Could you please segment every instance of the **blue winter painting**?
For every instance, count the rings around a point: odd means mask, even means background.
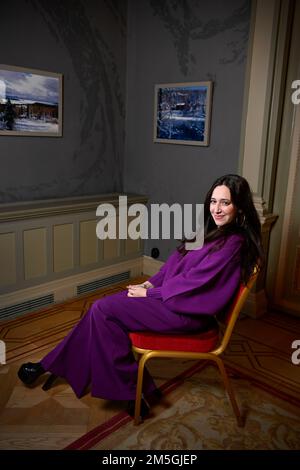
[[[156,85],[155,116],[155,131],[154,140],[158,142],[179,143],[194,145],[208,145],[208,137],[210,112],[211,90],[211,82],[202,82],[203,84],[184,84],[176,86],[164,85]]]
[[[37,72],[25,69],[0,66],[0,134],[25,135],[29,134],[34,135],[43,135],[56,136],[61,135],[61,98],[62,78],[60,74]]]

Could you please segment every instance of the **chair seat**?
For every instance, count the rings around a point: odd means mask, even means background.
[[[217,328],[215,328],[205,332],[184,334],[160,334],[153,332],[131,332],[129,335],[133,346],[143,349],[176,351],[195,352],[208,352],[213,350],[219,343],[219,332]]]

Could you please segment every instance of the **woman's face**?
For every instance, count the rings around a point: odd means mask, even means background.
[[[231,200],[231,195],[230,191],[228,187],[224,185],[220,185],[215,188],[212,194],[210,204],[210,212],[215,222],[218,227],[223,226],[231,222],[235,218],[237,211],[236,207],[233,204]]]

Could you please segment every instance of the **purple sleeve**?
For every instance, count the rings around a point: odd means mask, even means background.
[[[164,278],[165,271],[164,266],[165,268],[165,263],[158,272],[154,275],[148,279],[148,283],[149,282],[154,286],[161,286]]]
[[[243,241],[241,237],[235,236],[231,236],[219,250],[211,252],[195,267],[186,272],[177,275],[165,281],[161,289],[161,293],[162,299],[168,308],[179,313],[215,315],[229,302],[236,291],[240,281],[240,251]]]
[[[153,287],[155,288],[151,288],[147,289],[147,297],[150,297],[160,299],[162,298],[161,289],[161,287]]]

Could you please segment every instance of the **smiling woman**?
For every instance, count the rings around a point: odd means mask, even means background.
[[[216,187],[213,192],[211,199],[210,206],[210,211],[213,218],[217,226],[221,226],[226,224],[231,223],[236,215],[237,211],[236,207],[234,206],[231,200],[231,196],[229,188],[225,185],[221,185]]]
[[[47,72],[3,65],[0,65],[0,134],[5,135],[58,136],[62,136],[62,75],[57,73]]]

